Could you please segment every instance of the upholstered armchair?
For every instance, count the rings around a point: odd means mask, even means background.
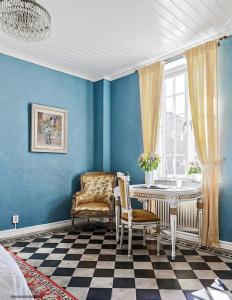
[[[72,226],[74,231],[74,224],[75,218],[79,217],[80,218],[85,217],[89,218],[94,217],[108,217],[112,228],[113,217],[114,213],[114,188],[116,184],[116,174],[112,173],[100,172],[90,172],[82,175],[80,179],[81,183],[81,190],[73,195],[72,206],[71,210]]]

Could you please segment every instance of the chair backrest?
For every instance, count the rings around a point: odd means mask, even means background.
[[[122,210],[131,210],[131,200],[129,194],[129,182],[130,180],[129,175],[126,175],[120,172],[117,172],[117,177],[119,186],[120,194],[120,198],[121,206]]]
[[[116,174],[114,173],[100,172],[89,172],[84,174],[81,177],[81,188],[83,192],[85,195],[90,197],[90,198],[102,196],[106,196],[109,202],[110,197],[114,195],[114,188],[116,184]]]

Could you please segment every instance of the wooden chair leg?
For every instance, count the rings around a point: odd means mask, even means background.
[[[109,219],[109,221],[111,232],[113,232],[113,216],[110,216]]]
[[[132,249],[132,229],[130,226],[128,229],[128,257],[130,258],[133,256],[131,255]]]
[[[76,231],[75,230],[75,219],[76,218],[72,217],[72,232]]]
[[[124,225],[122,222],[121,226],[121,230],[120,243],[120,247],[121,249],[123,244],[124,230]]]
[[[156,228],[157,238],[157,256],[161,255],[160,254],[160,224],[157,224]]]
[[[143,229],[143,246],[146,246],[146,226],[144,226]]]

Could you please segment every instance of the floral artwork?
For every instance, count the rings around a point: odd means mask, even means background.
[[[39,112],[38,115],[38,129],[37,127],[38,133],[38,139],[40,143],[40,144],[49,145],[55,145],[60,146],[61,144],[61,129],[62,121],[61,116],[58,116],[54,114],[50,114]]]
[[[63,109],[56,108],[39,105],[33,104],[32,107],[32,141],[31,150],[37,152],[52,152],[67,153],[67,138],[66,134],[67,128],[66,124],[67,122],[67,111]]]

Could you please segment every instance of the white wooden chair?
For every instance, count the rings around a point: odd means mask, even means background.
[[[160,249],[160,218],[155,214],[149,211],[141,209],[132,209],[131,204],[131,200],[129,194],[129,180],[130,180],[129,176],[122,173],[118,171],[117,176],[120,192],[121,214],[120,220],[121,222],[121,226],[120,249],[123,243],[124,227],[127,226],[128,228],[128,257],[131,257],[132,245],[132,231],[133,227],[140,228],[140,226],[143,231],[143,244],[146,245],[146,227],[155,227],[157,235],[157,256],[159,255]]]

